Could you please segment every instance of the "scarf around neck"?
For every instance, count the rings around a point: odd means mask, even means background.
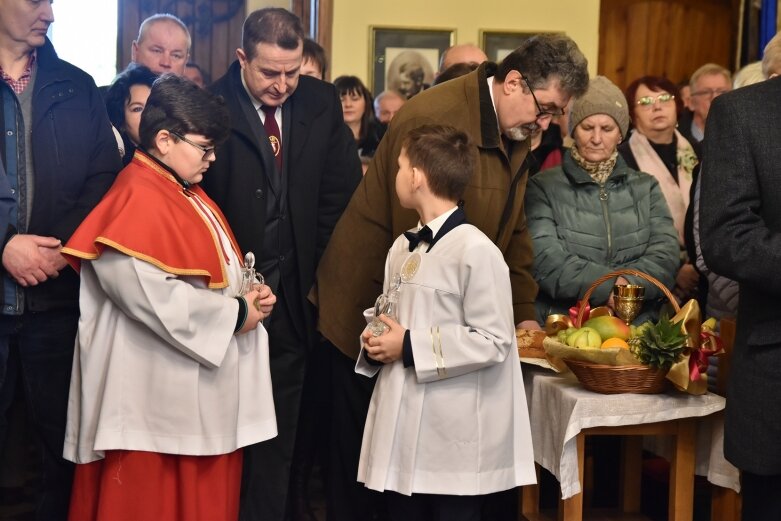
[[[632,131],[629,141],[630,148],[640,170],[653,176],[658,181],[673,218],[675,228],[678,233],[679,245],[684,246],[684,224],[686,211],[688,207],[692,178],[692,173],[699,161],[690,143],[676,129],[677,151],[676,156],[678,175],[678,183],[674,180],[667,167],[652,147],[646,136],[636,130]]]
[[[571,147],[571,155],[576,164],[588,173],[596,183],[603,186],[614,169],[617,161],[618,152],[615,149],[609,158],[600,162],[592,162],[588,161],[580,155],[577,145]]]

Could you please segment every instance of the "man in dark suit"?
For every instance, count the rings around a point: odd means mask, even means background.
[[[712,271],[737,281],[740,292],[736,338],[728,387],[725,420],[725,456],[742,471],[743,520],[781,520],[781,432],[781,314],[781,192],[781,125],[781,78],[775,78],[722,95],[713,101],[707,120],[700,206],[700,238],[704,261]]]
[[[256,267],[279,298],[273,314],[266,322],[270,340],[270,362],[279,435],[274,439],[245,449],[241,512],[241,520],[282,520],[285,516],[291,458],[295,440],[301,392],[308,350],[315,343],[314,310],[306,297],[314,283],[315,268],[336,223],[361,177],[361,168],[353,138],[343,121],[341,105],[333,85],[300,74],[304,33],[299,19],[284,9],[268,8],[252,12],[244,23],[242,47],[237,50],[238,61],[210,88],[225,98],[232,118],[231,137],[220,149],[203,186],[224,211],[243,251],[253,251],[258,261]]]

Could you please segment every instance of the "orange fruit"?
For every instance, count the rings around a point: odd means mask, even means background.
[[[601,345],[601,349],[612,348],[618,348],[629,349],[629,346],[626,341],[620,338],[616,337],[612,337],[605,340]]]

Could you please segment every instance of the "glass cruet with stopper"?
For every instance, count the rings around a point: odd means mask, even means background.
[[[379,336],[386,332],[389,328],[377,317],[384,315],[398,322],[398,307],[401,283],[401,278],[399,274],[395,274],[393,278],[391,285],[387,293],[380,295],[375,302],[374,317],[368,326],[374,337]]]

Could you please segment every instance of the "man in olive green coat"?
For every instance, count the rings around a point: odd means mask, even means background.
[[[401,207],[394,191],[397,162],[403,139],[409,130],[425,124],[445,124],[467,131],[475,142],[478,166],[464,196],[464,209],[468,220],[496,243],[510,268],[515,323],[530,328],[538,328],[534,318],[534,304],[537,287],[530,273],[533,257],[523,209],[529,136],[536,127],[547,128],[552,116],[562,113],[570,98],[584,93],[588,84],[587,62],[572,40],[561,35],[541,35],[528,40],[499,64],[484,63],[476,71],[420,93],[405,104],[392,121],[363,179],[337,225],[318,269],[319,329],[332,344],[333,409],[330,472],[328,483],[329,517],[346,521],[368,518],[371,501],[355,481],[363,426],[374,381],[353,374],[354,364],[360,349],[359,336],[365,325],[362,311],[371,306],[382,289],[384,262],[388,249],[397,236],[416,225],[418,218],[415,212]]]

